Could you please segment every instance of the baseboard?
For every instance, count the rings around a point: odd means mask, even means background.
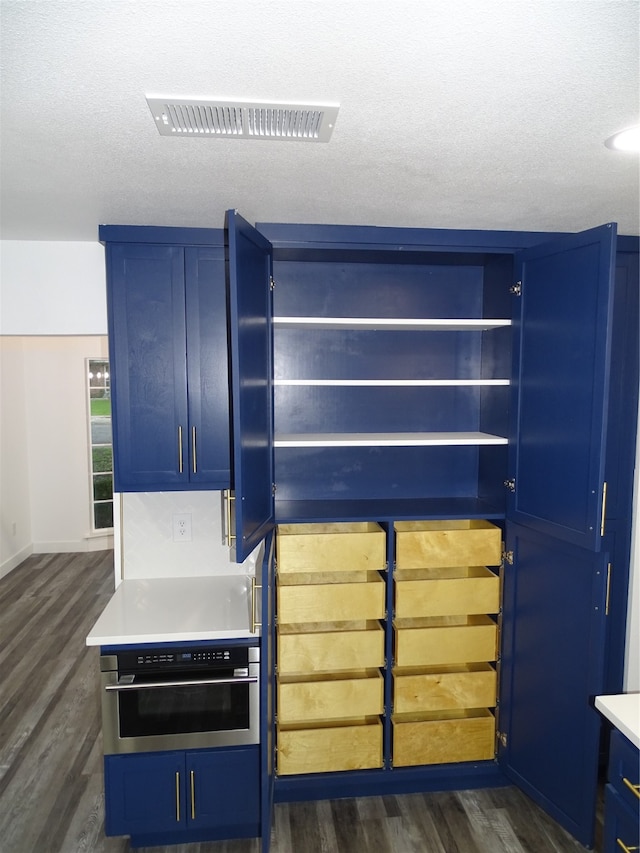
[[[34,542],[32,552],[37,554],[52,553],[64,553],[89,552],[113,549],[113,534],[93,536],[79,540],[61,541],[52,541]]]
[[[32,554],[34,550],[32,544],[29,544],[0,565],[0,578],[4,577],[19,565]]]

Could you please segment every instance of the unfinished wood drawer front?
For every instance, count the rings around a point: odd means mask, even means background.
[[[435,672],[431,670],[414,674],[394,673],[394,709],[396,714],[439,711],[444,710],[482,708],[494,707],[496,703],[496,671],[487,663],[454,667],[447,671]]]
[[[312,673],[324,671],[366,669],[384,666],[384,630],[378,622],[372,621],[354,624],[344,623],[340,626],[328,624],[321,626],[324,630],[304,631],[304,626],[294,625],[278,625],[278,670],[280,674],[301,673]]]
[[[468,520],[395,522],[396,546],[396,569],[468,566],[498,566],[501,562],[501,529],[486,520]]]
[[[495,748],[495,721],[493,716],[488,710],[480,709],[475,711],[462,712],[458,715],[451,714],[444,718],[432,718],[414,721],[393,721],[393,767],[487,760],[493,759]]]
[[[414,620],[399,620],[394,624],[395,640],[395,663],[397,667],[430,666],[449,664],[495,661],[497,651],[497,625],[487,616],[439,618]]]
[[[381,570],[385,568],[386,560],[386,534],[378,524],[373,522],[285,524],[277,527],[276,537],[277,573],[321,571],[330,572],[361,570]]]
[[[382,767],[382,723],[378,720],[360,725],[332,726],[313,728],[287,728],[279,727],[277,733],[277,771],[279,775],[357,770]]]
[[[453,615],[498,613],[500,605],[500,580],[491,570],[483,566],[459,567],[408,570],[397,574],[395,585],[395,611],[398,618]]]
[[[282,678],[278,678],[278,720],[282,723],[307,723],[312,721],[335,720],[347,718],[373,716],[383,713],[384,708],[383,693],[383,677],[378,671],[368,677],[338,678],[323,677],[317,680],[289,681]]]
[[[366,582],[322,582],[323,575],[307,576],[306,580],[313,578],[319,582],[303,583],[300,574],[278,578],[277,593],[278,620],[280,624],[296,623],[314,623],[332,621],[352,621],[382,619],[385,613],[385,583],[383,578],[375,572],[362,573],[366,578]],[[331,581],[335,581],[338,575],[334,575]]]

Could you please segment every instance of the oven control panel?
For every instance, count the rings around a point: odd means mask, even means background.
[[[117,656],[119,672],[137,672],[178,668],[182,670],[209,668],[230,668],[247,667],[249,662],[249,648],[245,646],[225,647],[212,646],[194,647],[187,647],[183,647],[148,649],[135,649],[119,652]]]

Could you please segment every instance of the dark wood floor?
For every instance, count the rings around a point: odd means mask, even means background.
[[[5,853],[121,853],[130,849],[127,838],[105,838],[98,680],[98,650],[85,648],[84,639],[113,591],[113,559],[110,551],[87,554],[34,555],[0,581],[0,852]],[[272,853],[557,853],[585,851],[514,786],[498,789],[364,798],[275,806]],[[156,853],[259,853],[258,841],[237,841],[148,848]]]

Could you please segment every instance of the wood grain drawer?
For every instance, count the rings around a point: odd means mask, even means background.
[[[310,728],[279,726],[277,732],[277,771],[279,775],[357,770],[383,767],[382,748],[382,724],[379,718],[349,722],[342,725],[329,725]]]
[[[279,574],[294,572],[334,572],[360,570],[383,570],[386,564],[386,533],[376,522],[345,522],[335,523],[284,524],[277,527],[276,538],[277,570]]]
[[[395,612],[397,618],[407,618],[425,616],[457,615],[497,613],[500,606],[500,578],[489,569],[483,566],[466,566],[464,567],[435,567],[400,571],[396,573],[395,586]]]
[[[383,713],[384,708],[383,689],[383,677],[379,671],[375,670],[351,675],[353,676],[324,674],[315,678],[295,679],[281,675],[277,681],[278,720],[282,723],[308,723],[314,721],[338,720],[346,718],[374,716]]]
[[[494,661],[497,653],[497,624],[487,616],[474,615],[470,616],[440,617],[431,618],[398,620],[394,623],[395,663],[398,667],[409,667]]]
[[[303,624],[278,625],[278,670],[280,674],[305,673],[315,673],[324,671],[366,669],[384,666],[384,630],[378,621],[361,621],[345,623],[326,623],[310,627]]]
[[[460,709],[487,708],[494,707],[496,703],[497,678],[495,670],[487,663],[480,663],[461,666],[451,666],[445,671],[434,668],[418,671],[412,670],[396,670],[393,675],[394,685],[393,709],[398,714]]]
[[[438,716],[432,715],[418,719],[393,719],[393,767],[485,760],[494,759],[495,719],[487,709],[477,709],[461,712],[441,712]]]
[[[396,542],[396,555],[395,560],[397,569],[468,566],[498,566],[501,562],[501,530],[489,521],[477,519],[461,520],[396,522],[394,526]]]
[[[278,578],[277,593],[278,623],[282,624],[299,623],[310,623],[369,620],[382,619],[385,613],[385,581],[376,571],[344,574],[324,574],[318,573],[285,575]]]

